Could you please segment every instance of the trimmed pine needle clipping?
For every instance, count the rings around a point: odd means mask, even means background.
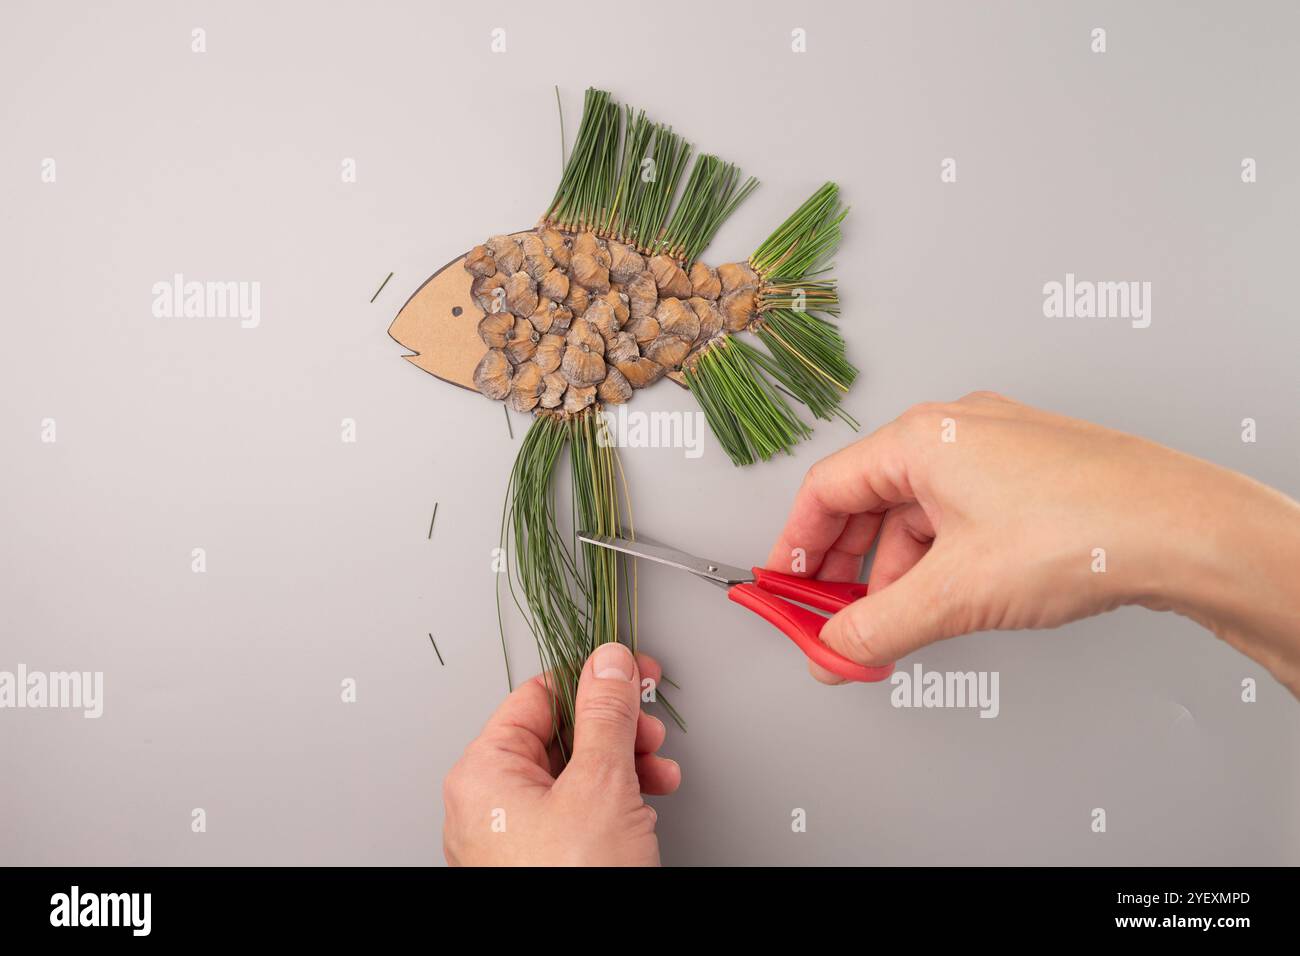
[[[722,225],[758,185],[733,164],[694,149],[671,128],[616,102],[607,91],[588,89],[577,135],[554,196],[533,231],[492,237],[465,256],[472,294],[484,313],[477,329],[487,349],[473,376],[481,393],[537,415],[515,462],[503,513],[502,544],[511,555],[509,587],[535,636],[544,668],[553,672],[560,723],[571,719],[577,676],[596,644],[623,639],[635,647],[635,586],[614,553],[577,542],[575,528],[616,535],[632,528],[617,454],[600,437],[602,407],[629,401],[634,393],[668,375],[691,390],[723,449],[738,466],[788,453],[813,430],[802,414],[857,425],[840,404],[857,375],[837,325],[840,298],[829,268],[846,214],[836,184],[826,182],[743,261],[711,267],[699,259]],[[565,497],[574,522],[561,528],[559,517]],[[558,488],[566,463],[571,486],[566,496]]]

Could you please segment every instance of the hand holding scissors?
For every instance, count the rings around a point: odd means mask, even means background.
[[[829,647],[820,638],[821,630],[829,619],[801,605],[833,613],[846,607],[867,594],[867,585],[856,582],[836,582],[802,578],[759,567],[747,570],[708,560],[662,545],[619,537],[605,537],[580,533],[580,541],[685,570],[727,591],[728,598],[762,617],[789,637],[809,659],[845,680],[871,682],[886,679],[893,671],[893,665],[869,667],[850,660]]]

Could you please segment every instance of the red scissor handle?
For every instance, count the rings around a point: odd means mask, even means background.
[[[756,567],[751,569],[754,575],[754,582],[760,589],[825,611],[836,612],[867,595],[867,585],[859,582],[835,582],[804,578]]]
[[[893,673],[894,666],[869,667],[850,660],[832,649],[820,640],[820,633],[828,618],[782,598],[787,597],[826,611],[837,611],[868,593],[866,585],[854,582],[829,582],[797,577],[761,568],[752,568],[756,581],[732,586],[727,593],[730,599],[754,612],[775,626],[793,641],[808,658],[827,670],[847,680],[869,682],[884,680]]]

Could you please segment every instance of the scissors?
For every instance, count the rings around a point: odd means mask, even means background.
[[[579,532],[578,538],[586,543],[685,570],[726,590],[730,599],[758,614],[789,637],[808,658],[830,672],[851,681],[872,682],[886,679],[893,673],[893,666],[867,667],[851,660],[834,651],[820,639],[821,630],[829,619],[808,609],[800,604],[831,612],[839,611],[867,594],[867,585],[856,582],[833,582],[802,578],[758,567],[749,570],[707,560],[673,548],[651,542]]]

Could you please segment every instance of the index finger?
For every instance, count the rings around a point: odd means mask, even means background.
[[[869,550],[884,511],[897,504],[915,500],[908,477],[898,429],[891,423],[852,445],[812,465],[797,494],[783,531],[769,555],[767,567],[789,570],[794,549],[802,549],[805,557],[804,574],[815,575],[821,570],[829,555],[834,554],[838,564],[846,557],[861,559]],[[858,515],[874,515],[871,521],[852,521]]]
[[[511,692],[488,720],[479,738],[494,747],[527,758],[545,769],[549,767],[548,747],[554,736],[556,700],[551,685],[552,675],[548,672],[534,676]]]
[[[549,766],[549,746],[555,736],[557,705],[552,673],[548,671],[534,676],[512,691],[488,720],[479,738],[499,749],[526,757],[545,769]],[[662,676],[662,668],[657,659],[639,652],[636,656],[640,673],[657,684]]]

